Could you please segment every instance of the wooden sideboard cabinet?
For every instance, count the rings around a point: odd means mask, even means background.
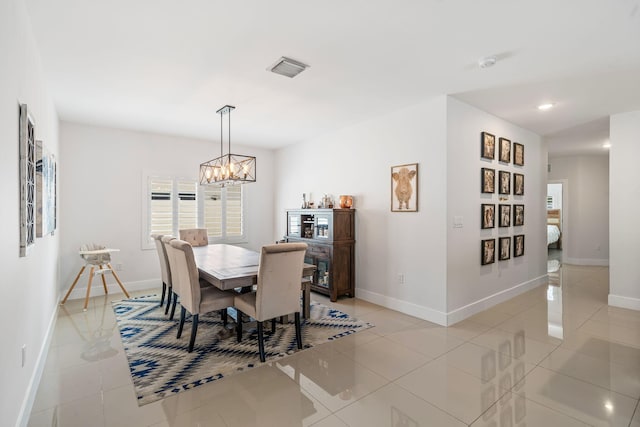
[[[306,242],[308,246],[304,262],[316,265],[316,269],[311,286],[312,290],[329,296],[332,301],[336,301],[338,296],[347,295],[351,297],[355,297],[355,209],[292,209],[287,211],[287,229],[286,240],[290,242]]]

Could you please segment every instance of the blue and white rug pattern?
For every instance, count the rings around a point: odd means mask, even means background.
[[[241,343],[237,343],[233,320],[225,328],[217,312],[201,315],[194,350],[190,354],[187,350],[191,329],[191,318],[187,318],[181,338],[176,338],[180,308],[176,308],[176,317],[171,321],[159,305],[158,295],[151,295],[115,302],[113,306],[139,404],[141,406],[260,365],[255,324],[246,324]],[[344,313],[317,303],[312,303],[310,319],[303,319],[302,331],[303,337],[303,348],[309,348],[372,327],[369,323],[355,319]],[[294,323],[281,325],[278,321],[275,334],[271,334],[270,321],[265,326],[265,349],[267,361],[272,361],[297,352]]]

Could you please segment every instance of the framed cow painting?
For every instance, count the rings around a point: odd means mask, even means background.
[[[418,163],[391,166],[391,212],[417,212],[418,208]]]

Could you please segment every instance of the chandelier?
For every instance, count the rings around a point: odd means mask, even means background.
[[[256,181],[256,158],[252,156],[239,155],[231,153],[230,120],[231,113],[235,108],[234,106],[226,105],[217,111],[220,116],[220,129],[221,133],[220,142],[220,156],[209,161],[205,162],[200,165],[200,185],[216,185],[222,187],[229,185],[249,183]],[[227,154],[223,154],[223,119],[226,114],[228,118],[228,147]]]

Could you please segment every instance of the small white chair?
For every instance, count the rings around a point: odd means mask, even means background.
[[[202,246],[208,246],[208,236],[206,228],[196,228],[192,229],[183,229],[179,230],[179,239],[190,243],[192,247]]]
[[[65,303],[87,266],[91,266],[83,311],[87,310],[93,276],[97,274],[101,275],[105,294],[108,294],[107,284],[104,275],[110,272],[128,299],[130,296],[118,276],[115,272],[110,263],[111,259],[110,253],[120,251],[117,249],[109,249],[101,245],[90,244],[81,246],[79,253],[85,262],[85,265],[81,268],[74,281],[61,302],[61,306]]]
[[[231,291],[223,291],[211,286],[201,286],[198,269],[194,258],[192,246],[187,242],[175,239],[171,241],[168,247],[173,283],[180,293],[181,312],[180,321],[177,333],[177,339],[181,337],[187,309],[192,315],[192,328],[188,351],[192,352],[195,343],[200,313],[206,313],[214,311],[223,310],[221,314],[223,320],[226,324],[226,308],[233,306],[235,292]]]
[[[294,313],[295,317],[296,340],[298,349],[302,349],[302,341],[300,317],[301,305],[301,280],[307,243],[284,243],[264,246],[263,245],[260,257],[256,291],[237,295],[234,300],[238,318],[237,325],[237,341],[241,342],[242,332],[242,313],[247,314],[257,321],[258,342],[261,363],[265,361],[263,322],[267,320]]]

